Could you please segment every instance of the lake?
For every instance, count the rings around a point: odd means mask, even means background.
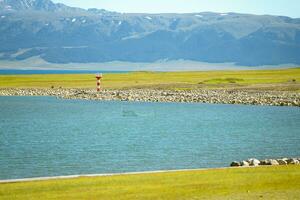
[[[300,107],[282,107],[260,106],[201,104],[173,103],[145,103],[123,102],[110,102],[75,100],[63,100],[52,97],[0,97],[0,179],[8,179],[51,176],[83,174],[128,172],[177,169],[210,168],[227,166],[233,161],[255,157],[260,159],[286,157],[296,157],[300,155]]]

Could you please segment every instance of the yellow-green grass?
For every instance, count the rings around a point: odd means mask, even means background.
[[[86,177],[71,179],[13,183],[0,184],[0,199],[46,199],[90,199],[113,200],[151,200],[156,199],[171,200],[218,199],[246,199],[271,199],[276,200],[299,199],[300,195],[300,166],[279,166],[269,167],[247,168],[224,169],[202,170],[196,171],[170,172],[149,174],[127,175],[121,175],[106,177]]]
[[[103,87],[109,89],[134,88],[151,88],[184,89],[203,88],[234,87],[239,87],[261,85],[285,85],[299,89],[300,77],[300,68],[293,69],[271,70],[227,71],[214,71],[192,72],[136,72],[121,74],[104,74],[103,83]],[[49,88],[53,86],[55,87],[72,88],[94,88],[95,86],[96,80],[93,74],[75,74],[70,75],[0,75],[0,87],[5,88]]]

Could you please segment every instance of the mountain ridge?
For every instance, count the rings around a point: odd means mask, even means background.
[[[46,11],[50,12],[59,11],[75,10],[82,9],[80,8],[75,8],[67,6],[61,3],[54,3],[50,0],[1,0],[0,3],[0,8],[1,10],[12,11],[27,11],[31,10]]]
[[[1,0],[0,5],[0,42],[0,60],[22,60],[37,56],[51,63],[82,63],[120,61],[139,62],[154,62],[158,60],[178,60],[182,59],[213,63],[227,62],[251,66],[284,64],[289,63],[300,64],[300,19],[280,16],[243,14],[233,13],[217,13],[209,12],[178,14],[170,14],[122,13],[112,12],[101,9],[88,9],[74,8],[61,4],[55,4],[49,0]],[[8,2],[19,2],[13,8],[7,9]]]

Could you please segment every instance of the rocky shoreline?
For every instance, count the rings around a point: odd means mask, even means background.
[[[300,158],[288,158],[274,159],[270,159],[260,160],[253,158],[250,159],[241,161],[240,162],[236,161],[233,162],[229,165],[232,167],[241,167],[258,166],[275,165],[299,165],[300,163]]]
[[[224,104],[234,104],[257,105],[284,106],[296,106],[300,107],[300,92],[280,91],[269,91],[247,90],[224,90],[203,90],[203,89],[179,91],[154,89],[139,89],[117,90],[104,90],[97,92],[91,89],[62,89],[64,88],[56,89],[25,89],[3,88],[0,91],[0,96],[55,96],[59,98],[68,99],[102,100],[105,101],[127,101],[150,102],[184,102]]]

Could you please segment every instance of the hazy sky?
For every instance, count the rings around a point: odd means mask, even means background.
[[[262,14],[283,15],[293,17],[300,17],[300,0],[52,0],[55,2],[60,2],[72,6],[86,8],[101,8],[112,11],[125,12],[129,12],[164,13],[169,13],[200,12],[204,11],[223,12],[237,12],[241,13]]]

